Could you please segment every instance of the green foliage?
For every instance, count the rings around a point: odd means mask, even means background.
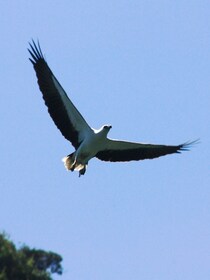
[[[46,252],[42,250],[30,249],[29,247],[25,246],[19,249],[11,242],[5,234],[0,234],[0,280],[52,280],[51,275],[53,273],[62,274],[62,268],[61,264],[62,258],[61,256],[53,252]]]

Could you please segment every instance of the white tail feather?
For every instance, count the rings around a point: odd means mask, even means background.
[[[70,154],[72,155],[69,155],[63,158],[62,160],[64,163],[65,168],[68,170],[72,170],[73,166],[74,168],[75,161],[74,154]]]
[[[62,159],[62,160],[64,163],[65,168],[68,170],[75,171],[73,170],[79,171],[79,176],[82,175],[84,175],[86,170],[86,166],[88,165],[85,164],[77,163],[73,152],[72,154],[67,156]]]

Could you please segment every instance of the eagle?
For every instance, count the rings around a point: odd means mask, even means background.
[[[104,125],[99,129],[95,129],[91,128],[84,118],[69,98],[59,82],[54,75],[47,63],[43,55],[39,42],[35,43],[33,39],[29,44],[30,48],[28,50],[31,56],[29,59],[33,66],[38,80],[38,84],[49,113],[55,124],[65,138],[72,144],[75,149],[76,150],[62,159],[67,170],[78,171],[80,176],[85,174],[89,160],[95,157],[100,160],[111,162],[123,162],[157,158],[166,155],[188,150],[192,144],[197,141],[188,142],[178,145],[172,145],[150,144],[111,139],[107,137],[112,125]]]

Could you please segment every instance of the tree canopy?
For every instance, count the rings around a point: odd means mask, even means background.
[[[22,246],[21,248],[17,249],[13,242],[4,234],[0,234],[0,280],[52,280],[51,276],[53,273],[62,274],[62,268],[61,264],[62,258],[61,256],[51,251],[47,252],[43,250],[31,249],[27,246]]]

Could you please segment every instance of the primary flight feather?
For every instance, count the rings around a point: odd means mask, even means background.
[[[94,157],[104,161],[110,161],[112,162],[151,159],[169,154],[176,153],[187,150],[195,142],[189,142],[175,146],[171,145],[161,145],[138,143],[116,140],[107,138],[107,135],[112,126],[108,125],[104,125],[98,130],[92,129],[88,124],[69,98],[49,67],[42,53],[39,43],[35,44],[33,40],[28,50],[31,56],[30,60],[32,63],[36,73],[40,90],[50,115],[57,127],[65,138],[71,142],[75,149],[75,151],[63,159],[65,167],[69,170],[73,171],[75,170],[79,171],[79,176],[85,174],[86,168],[89,160]]]

